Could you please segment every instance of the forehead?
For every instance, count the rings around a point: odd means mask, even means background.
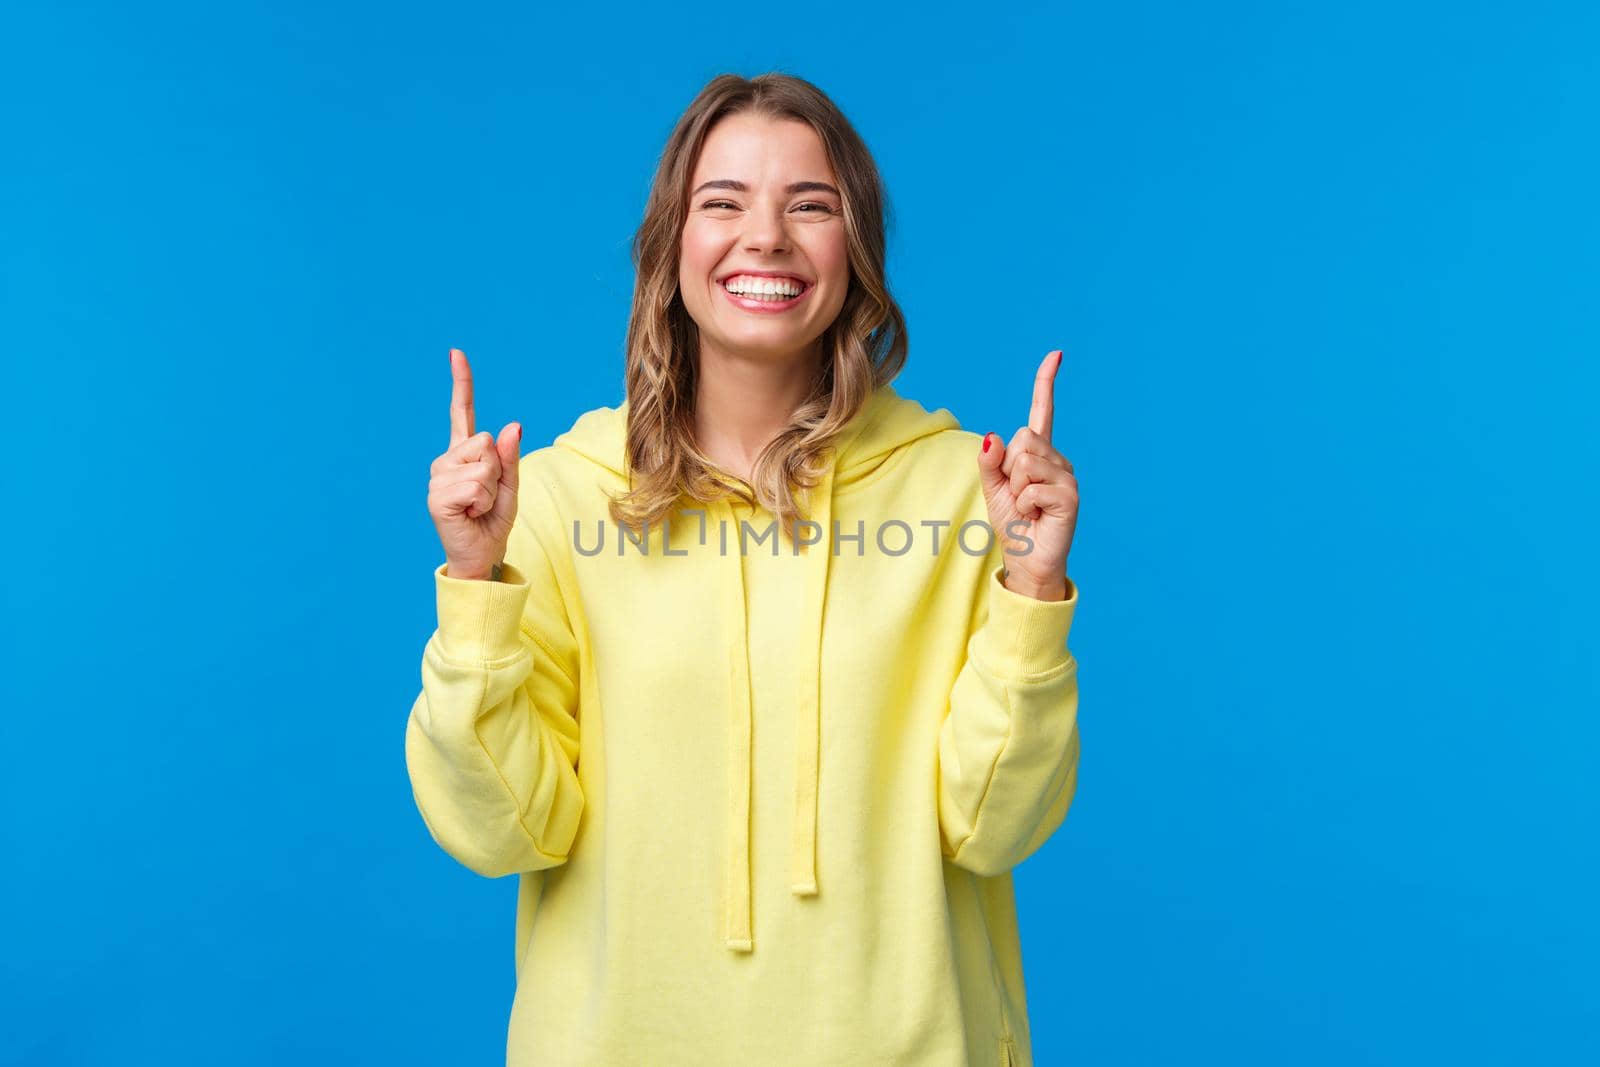
[[[691,187],[705,180],[728,178],[749,182],[803,180],[831,180],[833,176],[822,141],[810,124],[799,120],[739,113],[723,117],[707,134],[691,177]]]

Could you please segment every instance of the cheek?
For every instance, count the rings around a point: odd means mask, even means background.
[[[809,256],[819,276],[828,282],[830,291],[828,303],[835,312],[842,306],[849,286],[850,275],[847,245],[842,231],[836,236],[831,234],[814,244],[809,250]]]
[[[713,246],[713,242],[706,234],[699,232],[692,226],[686,228],[681,237],[680,266],[680,275],[683,281],[691,283],[705,280],[719,261],[720,254]]]
[[[820,235],[809,250],[809,257],[820,275],[826,277],[838,285],[848,281],[849,270],[847,244],[842,229],[836,232]]]

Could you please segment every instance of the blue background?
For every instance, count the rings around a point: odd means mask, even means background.
[[[501,1063],[512,993],[514,879],[481,880],[435,848],[413,806],[401,746],[443,557],[424,504],[429,462],[448,445],[449,346],[473,360],[480,430],[523,420],[526,450],[549,441],[585,409],[618,401],[632,271],[626,247],[675,116],[713,74],[779,69],[815,80],[850,116],[880,160],[895,211],[889,270],[913,343],[899,391],[1005,436],[1025,422],[1034,368],[1060,346],[1055,444],[1077,464],[1084,504],[1070,569],[1083,592],[1071,645],[1081,662],[1083,759],[1077,802],[1063,830],[1017,872],[1035,1049],[1041,1064],[1568,1063],[1597,1061],[1596,512],[1596,291],[1600,20],[1593,5],[1453,3],[800,6],[341,7],[307,4],[77,5],[26,0],[0,14],[0,310],[6,353],[7,636],[0,775],[7,876],[0,880],[0,1062],[38,1064]]]

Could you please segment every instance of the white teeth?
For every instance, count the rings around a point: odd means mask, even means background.
[[[802,283],[789,279],[777,279],[754,276],[733,276],[724,281],[724,286],[730,293],[757,296],[765,295],[791,298],[803,291]]]

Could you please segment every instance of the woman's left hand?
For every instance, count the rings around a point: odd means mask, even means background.
[[[1054,378],[1063,354],[1059,350],[1047,354],[1036,375],[1028,425],[1018,429],[1007,444],[1002,445],[997,434],[986,434],[978,458],[981,482],[994,535],[1005,544],[1006,587],[1041,600],[1064,600],[1067,593],[1066,562],[1074,533],[1078,509],[1078,490],[1073,465],[1051,444]]]

